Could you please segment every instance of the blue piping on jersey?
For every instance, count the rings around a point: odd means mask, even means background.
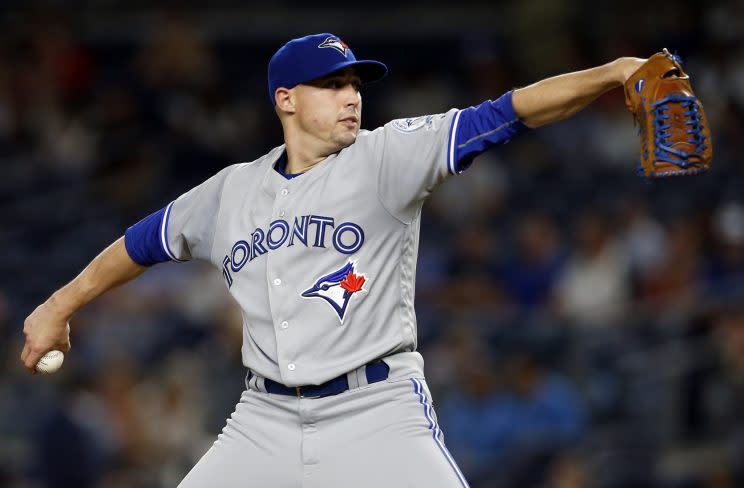
[[[166,207],[165,216],[162,223],[161,232],[161,244],[171,260],[178,262],[184,262],[176,257],[170,248],[167,235],[167,229],[170,215],[172,207],[175,202],[174,200]]]
[[[453,137],[453,134],[456,134],[458,124],[460,116],[463,111],[458,111],[454,117],[450,127],[448,142],[448,171],[452,174],[456,174],[455,161],[455,141],[456,137]]]

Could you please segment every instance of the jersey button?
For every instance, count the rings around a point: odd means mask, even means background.
[[[281,324],[281,328],[283,329],[287,329],[289,325],[287,321],[283,321]]]
[[[289,363],[287,366],[287,367],[290,371],[294,371],[296,368],[295,364],[293,363]]]
[[[281,217],[285,216],[285,211],[283,210],[281,210],[278,215]]]
[[[289,192],[288,189],[285,188],[281,190],[281,194],[282,196],[286,196]]]
[[[281,279],[277,278],[275,279],[274,279],[273,283],[275,284],[273,285],[279,286],[281,283]]]

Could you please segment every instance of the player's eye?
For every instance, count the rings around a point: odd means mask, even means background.
[[[333,80],[329,80],[326,84],[326,87],[332,89],[337,90],[343,88],[344,84],[341,80],[337,79],[331,79]]]
[[[355,91],[359,91],[362,83],[358,80],[348,81],[344,79],[338,78],[340,79],[331,79],[325,82],[322,86],[327,89],[340,90],[344,88],[350,84]]]

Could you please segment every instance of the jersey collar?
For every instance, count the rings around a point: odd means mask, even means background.
[[[274,166],[275,170],[286,179],[289,180],[298,177],[306,172],[294,173],[286,173],[286,167],[288,163],[288,159],[287,154],[285,149],[282,153]]]
[[[329,156],[302,174],[303,178],[288,179],[275,168],[284,154],[286,149],[285,144],[275,148],[267,154],[262,164],[266,164],[266,169],[261,186],[263,192],[271,197],[275,197],[278,192],[285,188],[294,186],[307,184],[322,176],[336,159],[340,153],[336,153]]]

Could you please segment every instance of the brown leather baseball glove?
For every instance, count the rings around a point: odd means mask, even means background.
[[[701,173],[709,169],[712,162],[712,146],[709,126],[701,103],[692,90],[689,77],[682,69],[679,57],[665,49],[647,60],[625,83],[626,106],[631,112],[640,129],[640,162],[637,173],[647,178],[653,178]]]

